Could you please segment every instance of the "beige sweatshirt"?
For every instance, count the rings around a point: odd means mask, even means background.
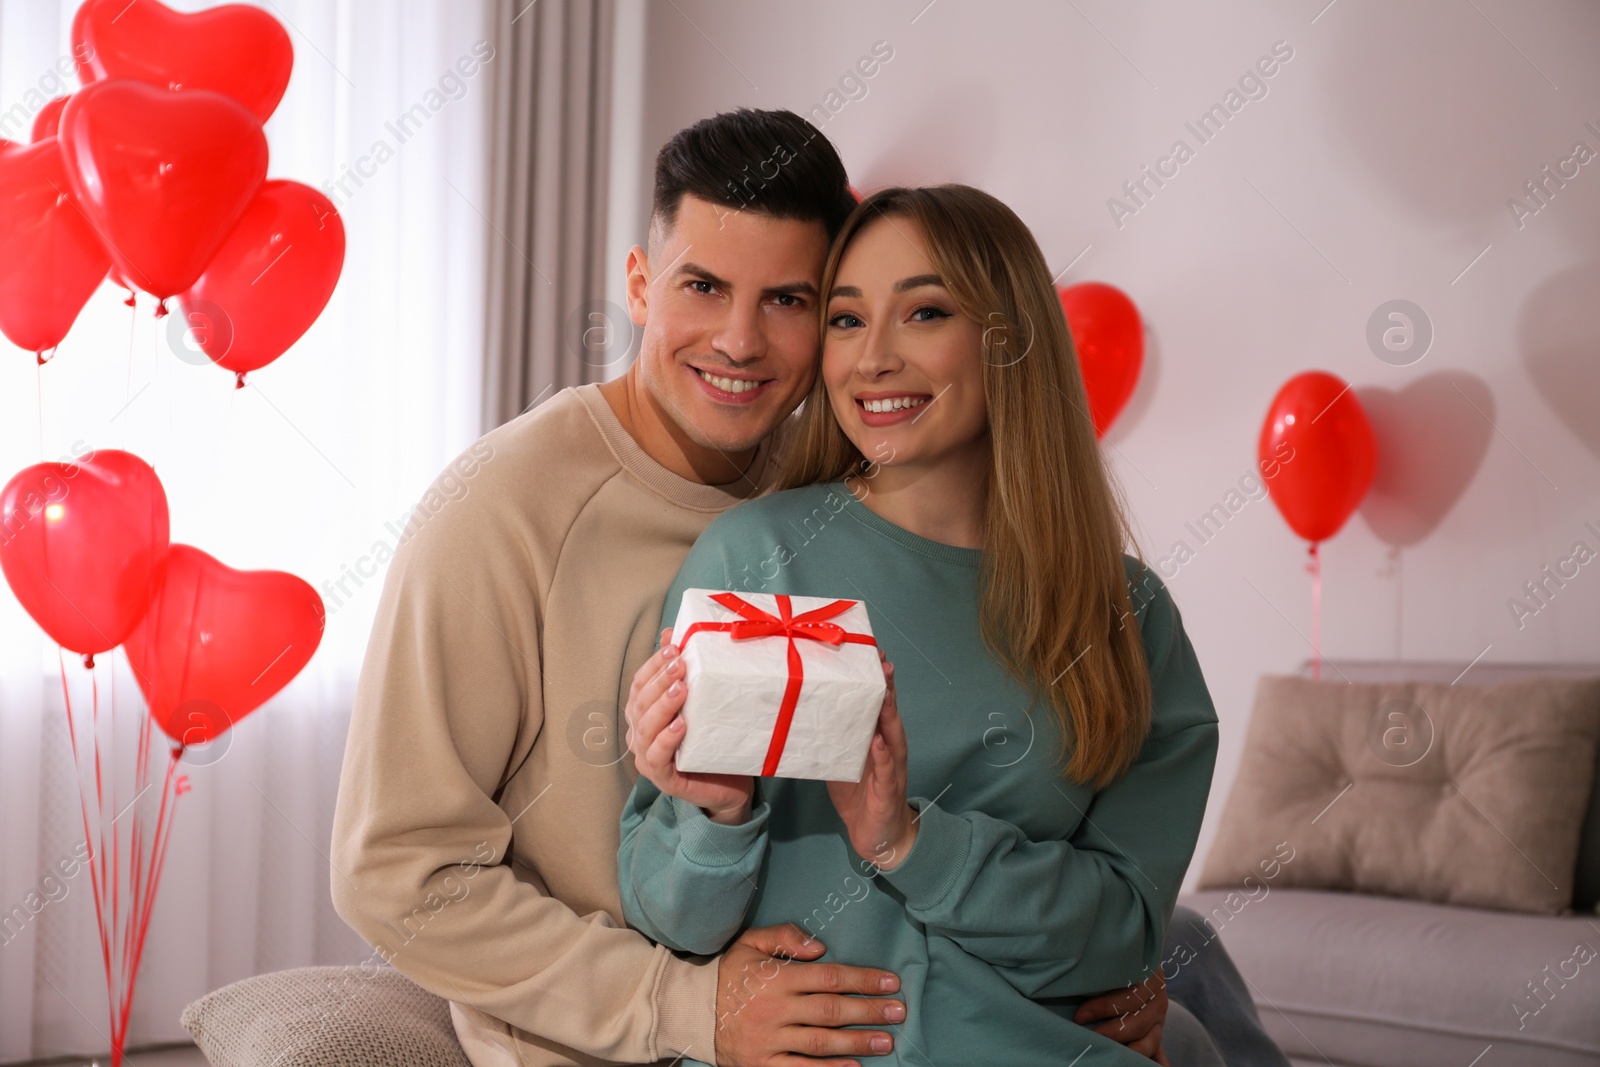
[[[570,388],[484,436],[439,475],[408,524],[388,572],[356,693],[333,824],[331,889],[336,910],[377,952],[419,985],[453,1002],[457,1028],[467,1019],[529,1066],[667,1061],[681,1054],[714,1061],[716,959],[678,957],[625,926],[615,871],[621,809],[637,774],[626,746],[622,704],[633,673],[653,649],[664,593],[694,540],[715,515],[750,495],[775,467],[764,444],[746,475],[719,487],[687,481],[649,458],[625,431],[596,385]]]

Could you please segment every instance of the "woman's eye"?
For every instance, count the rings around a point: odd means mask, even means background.
[[[842,312],[829,319],[829,326],[835,328],[853,328],[861,324],[861,320],[852,313]]]
[[[922,306],[913,311],[911,317],[913,321],[927,322],[950,317],[949,313],[943,309],[935,306]],[[932,317],[921,317],[925,314]]]

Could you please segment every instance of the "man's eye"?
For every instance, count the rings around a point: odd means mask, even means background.
[[[803,306],[803,300],[798,296],[794,294],[777,294],[775,298],[780,306],[790,308]]]
[[[701,280],[694,280],[689,283],[695,292],[708,295],[715,290],[711,282]]]

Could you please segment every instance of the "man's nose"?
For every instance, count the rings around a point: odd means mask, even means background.
[[[712,341],[713,345],[730,359],[736,362],[744,362],[758,357],[765,353],[767,344],[759,307],[735,301]]]

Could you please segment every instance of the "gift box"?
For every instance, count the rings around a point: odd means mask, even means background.
[[[684,593],[672,634],[686,667],[685,734],[675,758],[680,771],[844,781],[860,781],[886,690],[883,670],[864,604],[855,600],[688,589]]]

